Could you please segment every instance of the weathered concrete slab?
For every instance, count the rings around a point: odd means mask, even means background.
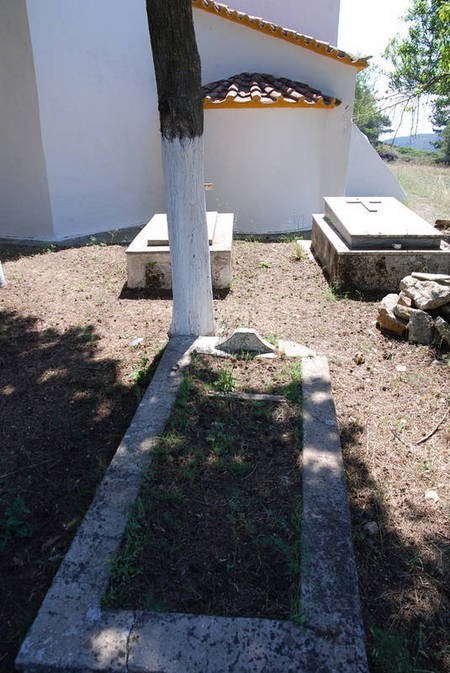
[[[325,197],[325,216],[352,250],[388,249],[398,245],[402,249],[439,249],[442,236],[440,232],[395,198],[391,197]]]
[[[171,289],[171,267],[167,228],[167,218],[165,214],[156,214],[134,239],[126,250],[127,270],[127,287],[132,288],[146,288],[167,290]],[[232,247],[234,214],[228,213],[207,212],[208,235],[210,240],[210,253],[212,280],[213,287],[217,289],[227,289],[231,286],[232,278]]]
[[[189,354],[198,344],[204,347],[205,337],[196,341],[181,338],[171,340],[145,395],[84,520],[24,641],[16,661],[17,668],[28,673],[315,673],[367,673],[355,567],[352,548],[346,492],[336,419],[325,358],[304,358],[303,363],[304,431],[303,506],[301,580],[299,590],[301,627],[292,623],[272,620],[105,610],[101,608],[101,599],[108,581],[109,564],[120,543],[130,507],[138,491],[141,468],[150,460],[152,446],[168,419]]]
[[[302,526],[301,601],[308,630],[321,635],[323,652],[335,660],[336,670],[363,671],[367,666],[358,588],[358,580],[351,536],[351,527],[340,441],[326,358],[318,357],[302,360],[303,396],[303,449],[302,472],[303,510]],[[307,670],[322,670],[314,668],[315,664],[308,655]],[[326,657],[322,661],[326,671]]]
[[[154,214],[151,220],[145,228],[147,239],[147,247],[162,246],[169,246],[167,215],[164,213]],[[214,238],[215,230],[218,214],[216,211],[207,212],[207,221],[208,239],[210,246],[212,243]]]
[[[414,272],[425,272],[440,274],[447,274],[450,267],[450,247],[443,241],[439,250],[351,250],[345,241],[327,221],[323,214],[314,214],[313,218],[312,235],[312,250],[320,262],[331,282],[345,288],[354,288],[363,291],[382,291],[389,292],[397,289],[402,278]]]

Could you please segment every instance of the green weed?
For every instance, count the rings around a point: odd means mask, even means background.
[[[380,628],[375,627],[370,630],[373,638],[373,644],[371,648],[371,654],[373,659],[376,664],[377,670],[383,673],[413,673],[417,670],[413,658],[407,648],[404,639],[396,634]]]
[[[143,605],[145,610],[155,612],[167,612],[168,609],[165,603],[155,598],[154,589],[150,588],[147,592],[144,598]]]
[[[325,290],[324,294],[326,301],[332,303],[344,300],[348,300],[349,296],[348,292],[343,290],[337,283],[332,283],[328,284]]]
[[[271,268],[271,266],[270,262],[264,260],[259,263],[259,267],[262,268],[267,269]]]
[[[117,603],[126,600],[126,588],[131,579],[139,573],[135,563],[139,553],[145,542],[145,526],[146,510],[142,498],[138,497],[134,504],[129,517],[125,531],[123,544],[112,561],[110,571],[111,583],[102,600],[102,606],[105,608],[114,607]]]
[[[218,371],[218,375],[217,379],[214,383],[214,388],[218,391],[226,393],[231,392],[235,389],[236,381],[234,376],[232,370],[223,368]]]
[[[307,254],[304,247],[303,246],[299,241],[295,241],[294,244],[294,256],[296,260],[301,261],[305,261],[307,258]]]
[[[3,514],[0,519],[0,551],[2,551],[16,538],[26,538],[31,537],[35,529],[34,525],[30,524],[27,520],[31,513],[24,500],[21,496],[16,496],[9,503],[2,499],[0,504],[5,504]]]

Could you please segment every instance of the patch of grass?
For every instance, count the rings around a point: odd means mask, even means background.
[[[450,210],[450,168],[443,165],[432,165],[421,163],[409,163],[399,162],[389,167],[396,176],[407,195],[407,205],[419,215],[433,225],[437,219],[445,218]]]
[[[299,241],[295,241],[294,246],[294,256],[296,260],[301,261],[305,261],[307,258],[307,254],[304,247],[303,247]]]
[[[142,499],[138,497],[131,511],[125,531],[124,539],[124,543],[114,558],[111,564],[110,576],[112,581],[102,600],[102,606],[105,608],[113,607],[117,602],[125,599],[126,586],[139,570],[136,568],[135,561],[145,541],[145,531],[144,524],[146,512]]]
[[[186,373],[166,430],[153,451],[153,460],[143,476],[139,508],[134,513],[118,558],[113,564],[110,586],[103,602],[105,607],[158,610],[182,610],[196,613],[233,615],[248,614],[286,618],[299,613],[297,602],[299,563],[298,481],[299,453],[296,431],[300,416],[298,406],[270,401],[239,400],[208,395],[212,388],[246,387],[249,367],[254,376],[266,375],[263,365],[253,368],[244,362],[233,362],[233,369],[225,368],[216,360],[211,369],[206,356],[194,359]],[[279,381],[289,393],[289,378],[298,380],[300,368],[290,361],[278,361],[277,373],[284,372]],[[144,527],[145,545],[141,545]],[[226,372],[222,380],[217,375]]]
[[[226,393],[231,392],[235,389],[236,385],[236,381],[232,370],[227,368],[223,368],[219,370],[217,379],[214,383],[214,388],[218,391]]]
[[[164,346],[156,355],[151,362],[147,355],[143,352],[139,357],[137,367],[130,373],[129,378],[134,384],[134,392],[137,398],[140,399],[144,392],[146,387],[149,383],[161,359],[165,349]]]
[[[271,265],[269,261],[263,260],[264,261],[260,261],[259,266],[260,268],[267,269],[271,268]]]
[[[90,247],[94,246],[105,247],[108,245],[107,242],[104,241],[96,238],[96,237],[92,235],[88,237],[90,238],[89,239],[85,246],[90,246]]]
[[[411,655],[406,646],[405,640],[398,635],[387,630],[375,627],[371,631],[373,642],[370,650],[370,654],[374,664],[374,672],[379,673],[427,673],[422,669],[418,668],[414,659]]]
[[[282,369],[281,374],[283,379],[288,378],[288,382],[281,384],[275,384],[270,388],[270,392],[276,394],[280,394],[286,397],[287,400],[291,402],[301,404],[302,396],[302,375],[301,360],[297,358],[290,360],[286,360],[286,363]]]
[[[332,282],[328,284],[325,290],[325,299],[330,302],[335,302],[349,299],[349,292],[344,290],[337,284]]]
[[[15,538],[27,538],[31,537],[35,529],[34,525],[30,524],[27,520],[31,513],[24,500],[19,494],[9,499],[5,497],[0,500],[0,505],[3,510],[0,520],[0,551],[4,551]]]
[[[276,335],[271,333],[265,337],[265,340],[276,348],[278,347],[279,337]]]

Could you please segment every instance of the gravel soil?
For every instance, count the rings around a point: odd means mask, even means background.
[[[372,671],[400,673],[418,670],[443,673],[450,670],[450,654],[447,641],[449,605],[449,421],[450,381],[449,354],[384,335],[376,328],[377,298],[339,295],[330,289],[316,261],[296,259],[293,242],[235,242],[232,292],[215,300],[216,330],[224,336],[238,326],[254,327],[265,337],[295,340],[328,357],[347,473],[355,544]],[[0,412],[1,441],[0,466],[0,671],[12,673],[15,653],[88,506],[95,489],[128,424],[149,377],[149,368],[166,342],[171,310],[171,300],[125,290],[126,268],[123,246],[93,246],[40,252],[27,248],[0,247],[0,257],[9,286],[0,290]]]

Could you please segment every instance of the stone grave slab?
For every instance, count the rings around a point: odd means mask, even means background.
[[[321,264],[329,280],[342,288],[364,291],[391,291],[397,288],[402,278],[413,273],[448,275],[450,270],[450,246],[440,232],[392,197],[325,197],[324,214],[313,214],[311,249]]]
[[[171,290],[171,266],[166,213],[159,213],[154,215],[133,240],[126,251],[127,267],[127,287],[132,288],[146,288],[158,290]],[[234,213],[227,213],[207,212],[207,220],[213,289],[227,289],[231,286],[232,276],[232,250]]]
[[[396,199],[392,197],[325,197],[325,216],[351,249],[399,249],[422,249],[439,249],[442,236],[440,232]]]

